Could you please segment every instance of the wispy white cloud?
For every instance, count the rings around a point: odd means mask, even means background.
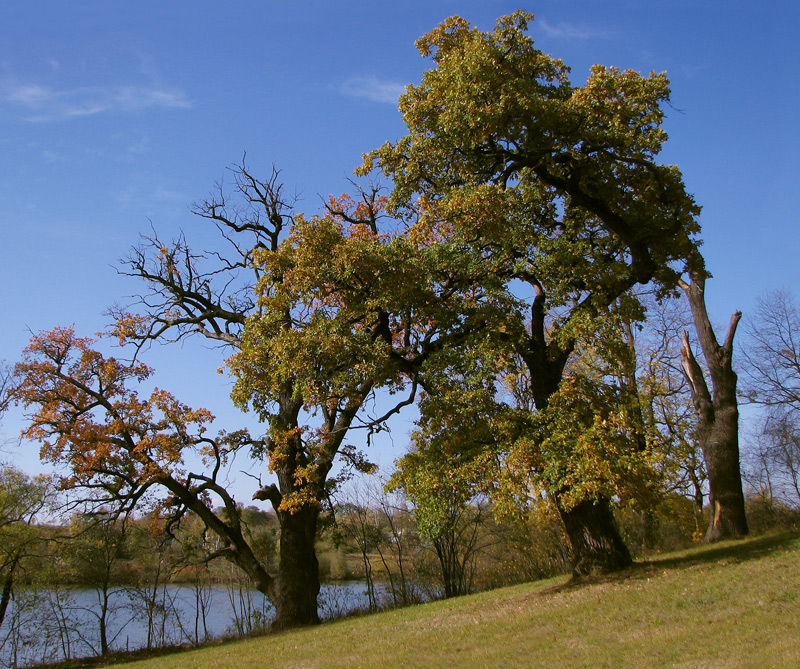
[[[358,97],[367,99],[375,102],[396,104],[400,96],[405,91],[405,84],[393,81],[380,80],[377,76],[358,76],[350,78],[341,84],[338,91],[343,95],[351,97]]]
[[[115,193],[114,197],[119,205],[129,209],[144,210],[147,215],[161,219],[169,216],[177,217],[186,212],[186,202],[191,201],[191,196],[176,189],[168,189],[155,182],[157,178],[152,174],[143,174],[139,173],[130,179],[126,188]]]
[[[553,25],[542,19],[537,19],[536,23],[549,37],[571,39],[590,39],[595,38],[610,39],[615,36],[615,32],[564,22]]]
[[[2,86],[1,94],[5,101],[22,109],[25,120],[36,122],[52,121],[94,115],[110,111],[129,112],[152,108],[191,108],[191,101],[183,92],[172,89],[142,86],[85,87],[72,89],[59,90],[35,84],[19,84],[13,83]]]

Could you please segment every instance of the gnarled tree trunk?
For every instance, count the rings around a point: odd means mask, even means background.
[[[317,598],[320,590],[319,567],[314,545],[319,511],[317,506],[309,504],[293,512],[278,510],[280,526],[280,540],[278,572],[271,598],[276,608],[277,616],[271,627],[275,630],[287,629],[320,623],[318,615]]]
[[[595,500],[587,499],[566,511],[559,502],[557,506],[573,550],[572,574],[577,577],[600,573],[607,573],[620,570],[632,565],[632,558],[621,536],[608,499],[603,496]]]
[[[691,349],[688,334],[684,331],[681,352],[683,369],[689,381],[698,418],[698,433],[704,455],[709,483],[710,518],[706,536],[708,542],[745,536],[748,532],[741,476],[738,437],[738,407],[736,394],[737,376],[732,367],[733,340],[741,315],[738,311],[732,316],[724,343],[720,345],[717,341],[707,313],[704,295],[705,277],[690,273],[691,283],[680,282],[690,304],[696,329],[712,383],[710,392],[702,370]]]

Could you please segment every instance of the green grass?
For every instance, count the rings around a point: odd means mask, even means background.
[[[646,667],[800,667],[800,535],[795,532],[699,548],[640,563],[621,574],[574,583],[562,578],[488,592],[471,596],[325,624],[318,627],[204,648],[125,664],[130,669],[210,669],[272,667]]]

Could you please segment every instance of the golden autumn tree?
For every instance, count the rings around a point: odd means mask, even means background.
[[[369,469],[370,465],[354,446],[354,434],[368,435],[416,397],[422,364],[451,342],[467,337],[485,324],[486,303],[492,299],[492,281],[473,282],[481,258],[469,258],[458,244],[437,244],[405,233],[409,223],[385,215],[386,198],[373,186],[330,199],[320,215],[301,215],[283,195],[276,171],[266,181],[255,178],[244,165],[236,169],[234,194],[219,191],[195,208],[195,214],[215,225],[220,232],[221,248],[208,252],[193,251],[184,237],[167,243],[154,234],[131,252],[125,272],[144,280],[151,290],[141,296],[137,309],[115,308],[116,336],[143,349],[151,342],[176,341],[195,334],[218,342],[231,352],[226,365],[236,380],[232,397],[239,407],[256,413],[265,428],[261,435],[242,437],[233,448],[245,449],[260,468],[250,473],[260,482],[252,497],[272,503],[280,525],[279,559],[273,587],[265,587],[278,612],[276,628],[317,623],[318,566],[314,546],[319,512],[341,473],[334,465]],[[384,393],[380,411],[372,409],[378,393]]]
[[[117,515],[154,506],[170,530],[190,512],[220,539],[219,548],[206,555],[206,560],[224,558],[237,565],[276,607],[276,629],[317,622],[318,567],[314,550],[317,517],[332,480],[327,477],[346,432],[337,416],[349,409],[344,420],[350,421],[370,390],[361,382],[350,405],[340,409],[328,403],[325,416],[333,425],[322,424],[313,431],[308,425],[288,427],[278,422],[282,416],[279,412],[268,416],[269,434],[256,443],[245,431],[211,437],[205,433],[213,417],[206,409],[191,409],[164,390],[156,389],[143,398],[137,388],[153,371],[141,362],[131,364],[100,354],[93,339],[77,337],[72,328],[58,328],[34,335],[15,371],[19,381],[15,398],[30,411],[30,423],[23,436],[42,442],[41,458],[60,467],[62,488],[84,493],[85,500]],[[248,539],[242,506],[228,489],[226,463],[237,451],[246,447],[278,476],[279,484],[258,489],[252,497],[273,502],[281,527],[281,547],[277,572],[273,573]],[[306,403],[299,397],[295,404],[298,414]],[[221,500],[224,513],[215,512],[214,504]]]
[[[259,484],[252,498],[269,501],[275,509],[280,527],[279,555],[270,586],[260,586],[265,568],[261,562],[255,571],[245,571],[276,607],[275,629],[318,623],[317,598],[320,588],[318,564],[314,546],[319,512],[333,482],[327,478],[350,425],[373,389],[369,381],[353,379],[354,395],[351,401],[325,398],[322,409],[304,392],[314,382],[301,380],[299,372],[323,374],[331,367],[317,368],[311,360],[312,348],[295,370],[292,357],[302,346],[301,337],[314,338],[299,319],[304,305],[285,302],[272,310],[261,303],[265,296],[257,294],[258,286],[271,259],[280,258],[289,265],[270,267],[268,279],[285,293],[292,293],[292,241],[287,241],[296,217],[292,199],[285,197],[276,169],[264,180],[255,177],[244,164],[234,169],[233,193],[220,188],[192,209],[194,214],[216,227],[219,234],[219,247],[206,252],[191,247],[184,235],[168,242],[155,235],[145,237],[125,261],[125,272],[144,281],[148,289],[133,307],[115,307],[112,312],[117,324],[114,332],[122,341],[142,349],[152,342],[175,342],[195,335],[218,343],[232,355],[232,367],[243,371],[262,343],[283,358],[269,360],[274,365],[251,383],[253,394],[239,387],[239,402],[256,410],[264,422],[264,434],[243,438],[234,448],[246,450],[261,469],[251,472]],[[275,341],[263,342],[257,333],[275,325]],[[238,508],[231,504],[225,515],[237,522]],[[344,449],[356,466],[362,464],[352,449]],[[260,483],[274,474],[278,483]],[[236,548],[234,552],[251,553],[250,549]]]

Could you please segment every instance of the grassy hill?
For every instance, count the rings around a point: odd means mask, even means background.
[[[546,667],[800,667],[800,534],[795,532],[703,547],[642,562],[621,574],[572,584],[564,577],[471,596],[325,624],[314,628],[203,648],[126,664],[127,669],[210,669],[272,667]]]

